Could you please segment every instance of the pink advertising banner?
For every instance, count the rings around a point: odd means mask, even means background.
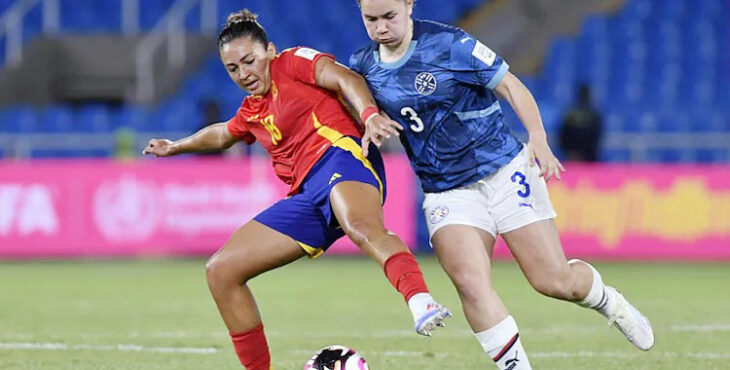
[[[124,162],[105,160],[39,160],[24,162],[0,162],[0,258],[69,257],[84,256],[196,255],[202,255],[214,253],[237,228],[286,194],[287,186],[274,176],[268,159],[183,158]],[[415,246],[414,193],[414,179],[406,157],[386,157],[388,176],[388,199],[385,209],[385,217],[388,227],[403,238],[408,245]],[[346,238],[342,238],[327,253],[357,253],[358,249]]]
[[[646,260],[655,259],[688,260],[730,260],[730,166],[722,165],[711,166],[675,165],[588,165],[568,164],[562,181],[550,181],[549,188],[551,199],[558,216],[556,221],[567,257],[588,257],[609,259]],[[500,240],[501,246],[494,252],[503,257],[510,253]]]
[[[208,255],[218,249],[234,230],[283,196],[287,188],[273,174],[267,158],[233,159],[184,158],[123,162],[103,160],[40,160],[25,162],[0,162],[0,258],[168,255]],[[556,221],[567,256],[616,259],[730,260],[730,166],[636,165],[569,165],[563,181],[550,181],[550,195],[558,216]],[[388,198],[385,208],[386,225],[412,248],[418,247],[416,224],[424,222],[415,202],[416,182],[405,156],[386,156],[388,179]],[[329,253],[358,253],[357,248],[346,238],[341,238]],[[508,256],[509,252],[501,241],[495,253],[499,258]]]

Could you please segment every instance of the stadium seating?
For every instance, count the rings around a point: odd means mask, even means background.
[[[588,84],[592,89],[596,105],[604,114],[605,129],[610,132],[682,132],[727,131],[730,126],[727,116],[711,112],[728,112],[728,95],[726,86],[730,85],[730,65],[728,58],[729,29],[724,19],[730,10],[730,2],[725,0],[628,0],[624,8],[615,15],[598,15],[587,17],[578,36],[558,39],[554,42],[544,64],[543,77],[538,81],[546,95],[538,95],[541,107],[549,101],[557,105],[560,112],[573,103],[575,85]],[[699,156],[690,150],[648,152],[652,160],[672,161],[697,159],[704,161],[728,157],[714,149]],[[622,160],[626,156],[603,152],[605,160]],[[546,127],[558,125],[546,123]]]
[[[730,12],[730,0],[629,0],[617,14],[592,15],[585,19],[577,35],[554,40],[545,59],[541,75],[524,81],[538,100],[546,129],[553,134],[558,129],[561,114],[573,103],[577,84],[588,84],[592,89],[594,101],[603,114],[605,130],[610,133],[647,133],[730,132],[730,40],[730,26],[725,19]],[[232,115],[244,95],[229,79],[216,55],[212,55],[203,64],[199,71],[186,79],[177,94],[153,109],[132,106],[110,107],[94,105],[75,108],[52,106],[39,111],[26,107],[10,107],[0,111],[0,132],[30,132],[37,130],[56,132],[109,132],[121,127],[147,132],[194,130],[201,125],[200,102],[207,99],[217,100],[225,117]],[[355,48],[368,42],[355,0],[279,0],[249,2],[245,5],[258,14],[278,50],[298,45],[305,45],[332,53],[345,64]],[[61,31],[72,33],[121,32],[120,1],[62,0],[61,5]],[[466,12],[483,2],[479,0],[421,1],[416,4],[415,17],[454,23]],[[730,158],[724,150],[679,149],[670,151],[648,151],[651,160],[673,161],[678,160],[716,161]],[[140,1],[140,26],[148,31],[172,5],[174,0]],[[39,9],[33,11],[25,22],[26,41],[41,31],[41,17]],[[218,1],[218,17],[221,23],[229,13],[239,10],[239,2]],[[605,149],[602,156],[606,160],[623,161],[631,159],[625,150]],[[190,14],[185,25],[191,30],[198,29],[199,18]],[[503,107],[510,125],[518,126],[515,114],[507,107]],[[4,51],[4,40],[0,38],[0,59]],[[11,2],[0,2],[0,11],[9,6]]]

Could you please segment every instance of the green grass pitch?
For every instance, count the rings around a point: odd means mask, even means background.
[[[143,260],[129,261],[0,262],[0,369],[96,370],[101,369],[241,369],[205,283],[204,260]],[[655,348],[647,354],[635,349],[614,329],[609,330],[605,321],[597,314],[571,304],[542,297],[530,288],[514,262],[496,262],[493,275],[495,285],[520,326],[522,340],[535,369],[730,369],[730,264],[695,264],[597,263],[605,281],[616,286],[651,319],[657,338]],[[256,278],[251,284],[263,316],[276,370],[300,369],[314,351],[329,344],[343,344],[361,351],[373,370],[494,369],[468,330],[454,289],[432,256],[418,256],[434,296],[452,309],[456,316],[430,338],[421,337],[412,332],[412,322],[406,306],[375,264],[367,259],[326,257],[313,261],[304,260]]]

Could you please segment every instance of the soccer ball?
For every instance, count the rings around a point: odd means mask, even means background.
[[[322,349],[312,356],[304,366],[304,370],[370,370],[364,358],[359,355],[355,350],[344,346],[337,345],[333,345]]]

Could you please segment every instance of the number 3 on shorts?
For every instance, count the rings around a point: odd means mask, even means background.
[[[510,178],[513,183],[517,183],[520,185],[524,186],[524,190],[520,190],[516,193],[521,197],[526,199],[530,194],[530,186],[529,184],[525,182],[526,178],[526,176],[522,173],[518,171],[516,171]]]

